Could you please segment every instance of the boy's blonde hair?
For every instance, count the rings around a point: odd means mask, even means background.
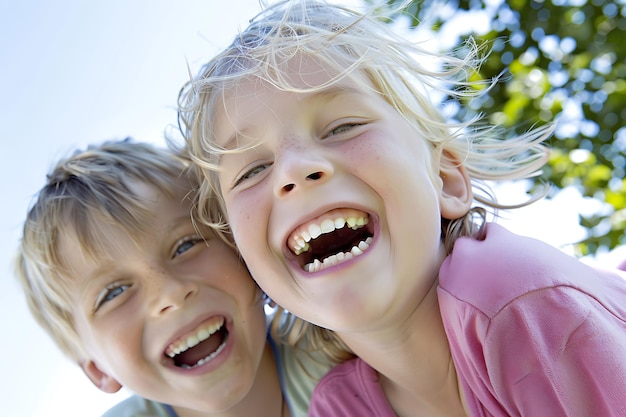
[[[48,175],[46,184],[40,191],[26,218],[16,260],[16,273],[23,289],[31,312],[37,321],[47,332],[66,355],[77,363],[86,357],[71,314],[72,293],[77,277],[70,274],[59,252],[59,238],[71,236],[77,240],[86,255],[97,259],[108,246],[116,242],[106,242],[106,229],[109,224],[120,226],[133,238],[137,238],[142,234],[153,211],[132,190],[131,184],[138,182],[150,185],[171,198],[180,192],[181,185],[189,184],[189,198],[194,199],[198,186],[193,180],[194,176],[184,172],[188,165],[171,152],[149,144],[136,142],[127,139],[122,141],[110,141],[78,151],[68,158],[59,161]]]
[[[442,115],[442,101],[433,97],[459,102],[477,95],[489,87],[490,82],[470,81],[478,72],[481,61],[479,46],[470,41],[460,50],[450,54],[430,52],[398,35],[391,26],[381,21],[385,16],[376,14],[381,8],[362,14],[338,5],[321,1],[289,0],[274,4],[256,17],[245,30],[238,35],[231,45],[204,66],[198,76],[184,85],[179,96],[179,123],[186,142],[187,150],[202,179],[197,217],[200,221],[219,230],[228,230],[218,183],[219,157],[226,153],[239,151],[220,147],[215,141],[211,128],[213,115],[223,108],[223,100],[243,80],[261,80],[283,91],[306,92],[320,90],[356,73],[366,76],[372,87],[414,127],[416,140],[426,140],[433,150],[453,159],[465,167],[471,179],[476,202],[495,209],[502,207],[485,184],[484,180],[514,180],[534,176],[547,161],[548,153],[542,142],[551,134],[552,126],[548,125],[519,136],[510,135],[502,129],[484,124],[479,116],[467,121],[455,121]],[[337,75],[323,85],[314,85],[306,89],[291,83],[287,73],[289,60],[302,57],[313,60]],[[449,251],[458,236],[475,234],[474,209],[469,217],[450,222],[442,219],[444,245]],[[332,357],[339,359],[346,357],[345,347],[328,331],[314,327],[313,332]],[[296,336],[308,332],[308,325],[295,320],[293,328]],[[336,349],[328,348],[328,339],[335,341]],[[216,197],[221,200],[221,207],[211,203]]]

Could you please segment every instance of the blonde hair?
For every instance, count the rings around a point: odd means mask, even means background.
[[[433,97],[446,97],[450,100],[462,101],[482,93],[494,82],[472,81],[481,64],[480,49],[471,39],[460,50],[447,54],[431,52],[399,35],[383,20],[388,17],[377,13],[381,8],[359,13],[338,5],[321,1],[289,0],[273,5],[253,19],[248,27],[236,37],[232,44],[201,68],[200,74],[183,86],[179,96],[179,123],[189,155],[202,179],[197,216],[201,222],[227,233],[226,216],[218,185],[219,157],[225,153],[240,151],[224,149],[215,142],[211,127],[213,115],[223,107],[223,99],[243,80],[261,80],[283,91],[297,92],[314,91],[330,86],[353,73],[364,74],[375,90],[415,128],[417,140],[425,140],[445,157],[450,156],[465,168],[472,182],[475,201],[492,209],[512,207],[499,204],[486,185],[485,180],[514,180],[536,176],[548,157],[548,150],[541,144],[552,133],[552,126],[546,125],[516,136],[499,127],[486,125],[479,116],[467,121],[453,121],[442,116],[441,102]],[[291,83],[287,73],[288,61],[296,56],[310,58],[337,75],[323,85],[315,85],[305,89]],[[297,338],[310,331],[332,358],[341,359],[350,354],[332,332],[294,320],[291,329]],[[471,210],[467,218],[450,222],[442,220],[446,248],[451,248],[457,236],[476,234],[473,218],[477,214],[484,218],[484,210]],[[528,204],[537,198],[532,198],[516,206]],[[216,197],[220,204],[212,204]]]
[[[190,198],[194,198],[198,188],[193,175],[185,172],[187,165],[182,158],[178,158],[168,150],[126,139],[122,141],[111,141],[76,152],[71,156],[58,162],[48,175],[46,185],[40,190],[26,217],[16,260],[16,274],[25,294],[32,315],[67,356],[77,362],[86,357],[75,327],[71,307],[73,286],[77,278],[69,273],[59,252],[59,237],[74,236],[87,256],[97,258],[107,246],[105,229],[107,225],[102,223],[118,225],[125,229],[132,238],[137,238],[145,231],[146,221],[154,212],[132,190],[131,183],[140,182],[153,186],[166,195],[173,197],[181,185],[181,179],[188,179]]]

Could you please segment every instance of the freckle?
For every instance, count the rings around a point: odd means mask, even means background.
[[[302,142],[302,138],[295,135],[289,135],[282,140],[279,148],[282,150],[288,148],[295,150],[302,150],[304,147]]]

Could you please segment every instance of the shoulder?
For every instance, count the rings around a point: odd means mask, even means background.
[[[466,389],[486,405],[495,396],[509,409],[526,410],[519,415],[543,415],[547,406],[563,407],[569,411],[551,411],[549,415],[575,415],[578,410],[578,415],[609,415],[606,409],[623,410],[626,369],[623,359],[626,352],[626,280],[616,272],[595,269],[539,241],[515,235],[496,225],[489,225],[485,241],[459,239],[452,253],[442,264],[438,293],[442,315],[458,374]]]
[[[342,417],[368,415],[375,415],[385,417],[395,415],[385,396],[379,383],[378,374],[372,368],[359,358],[355,358],[342,363],[334,367],[319,383],[315,389],[309,411],[309,416],[318,417]]]
[[[363,381],[367,384],[372,383],[378,384],[379,378],[377,373],[372,368],[359,358],[354,358],[337,365],[321,379],[316,390],[326,390],[330,387],[331,389],[342,386],[346,388],[351,387],[352,390],[361,390],[360,386]]]
[[[486,238],[482,241],[466,238],[462,238],[457,241],[451,254],[445,260],[440,270],[440,295],[444,293],[456,300],[472,306],[491,318],[511,302],[523,302],[525,295],[550,290],[567,289],[589,296],[618,309],[617,315],[625,314],[623,308],[615,304],[622,304],[626,295],[626,282],[616,274],[598,271],[553,247],[537,240],[516,235],[495,224],[488,224]]]
[[[142,417],[146,416],[157,417],[170,417],[166,407],[159,403],[134,395],[117,404],[102,415],[102,417]]]

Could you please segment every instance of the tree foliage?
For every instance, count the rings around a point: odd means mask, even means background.
[[[598,211],[580,215],[580,223],[588,232],[587,238],[577,244],[581,255],[594,254],[601,247],[611,249],[626,242],[624,231],[626,224],[626,183],[624,179],[626,159],[626,75],[626,0],[613,1],[597,0],[555,0],[537,1],[517,0],[496,3],[492,0],[453,0],[443,3],[437,0],[406,3],[402,13],[409,16],[413,27],[427,21],[432,30],[443,32],[447,24],[458,25],[458,17],[487,16],[488,22],[483,28],[473,29],[471,24],[454,42],[460,48],[468,36],[490,43],[491,52],[482,66],[480,76],[490,80],[506,70],[507,75],[481,98],[468,100],[460,111],[484,112],[494,122],[519,130],[530,124],[557,120],[558,129],[550,144],[552,155],[541,179],[554,185],[556,191],[568,186],[576,187],[584,196],[594,198],[602,203]],[[387,0],[387,6],[398,7],[403,0]]]

